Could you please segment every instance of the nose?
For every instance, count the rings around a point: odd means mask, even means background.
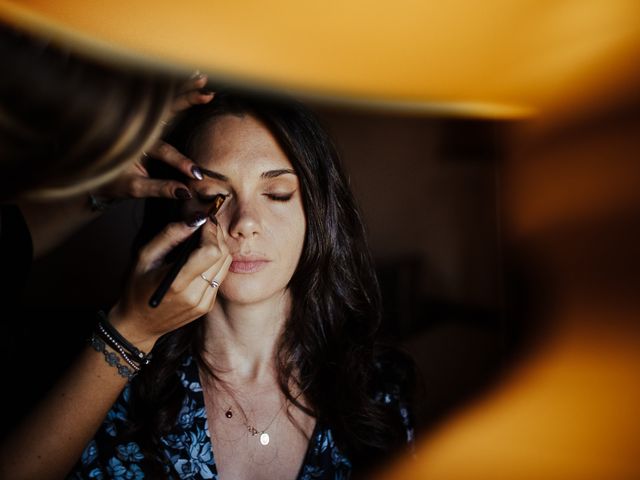
[[[228,205],[233,208],[231,210],[231,219],[229,225],[229,235],[234,238],[250,238],[260,233],[261,230],[260,217],[256,207],[246,202],[235,202],[235,205]]]

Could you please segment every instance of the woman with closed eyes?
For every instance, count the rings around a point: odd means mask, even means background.
[[[171,236],[171,227],[186,218],[201,235],[201,242],[177,277],[162,304],[184,301],[183,312],[158,323],[147,301],[159,278],[133,266],[131,279],[121,299],[99,325],[123,340],[124,353],[108,342],[101,353],[90,348],[66,381],[73,400],[66,408],[44,407],[35,414],[42,420],[55,413],[81,426],[66,434],[74,439],[74,448],[63,448],[69,478],[168,478],[289,479],[344,478],[363,476],[413,443],[408,400],[413,371],[402,357],[377,347],[376,336],[380,318],[379,291],[361,219],[331,140],[305,106],[288,100],[257,98],[219,91],[212,103],[191,108],[178,121],[165,140],[199,164],[204,180],[185,180],[194,197],[178,204],[149,198],[139,239],[138,259],[146,257],[159,231]],[[126,368],[128,346],[151,359],[133,360],[136,376],[123,377],[108,361],[109,352]],[[90,396],[82,397],[82,376],[93,375],[99,369],[101,379]],[[225,201],[215,216],[206,216],[212,201],[221,194]],[[38,451],[54,464],[60,453],[50,445]],[[54,438],[55,434],[43,431],[42,436]]]

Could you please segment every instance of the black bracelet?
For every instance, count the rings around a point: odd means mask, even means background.
[[[104,328],[100,321],[97,325],[97,332],[93,333],[98,336],[110,346],[113,350],[117,351],[120,355],[135,371],[139,371],[141,367],[129,356],[122,346],[115,341]]]
[[[129,342],[108,322],[107,317],[104,311],[98,311],[99,320],[98,324],[99,330],[103,331],[101,336],[105,336],[109,339],[111,344],[116,343],[120,348],[116,348],[117,351],[126,350],[122,358],[131,357],[130,359],[142,365],[146,365],[150,363],[152,356],[153,355],[144,353]]]

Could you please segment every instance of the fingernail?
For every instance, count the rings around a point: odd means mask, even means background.
[[[187,200],[192,198],[192,196],[188,189],[182,188],[177,188],[174,193],[176,197],[177,198],[183,200]]]
[[[197,70],[191,75],[191,79],[196,80],[201,78],[205,75],[203,73],[198,70]]]
[[[205,95],[211,95],[215,92],[209,88],[207,87],[203,87],[198,90],[200,94]]]
[[[197,180],[201,180],[204,178],[202,173],[199,167],[197,166],[193,166],[191,169],[191,171],[195,179],[196,178]]]
[[[193,228],[198,227],[202,225],[206,222],[207,217],[206,216],[203,212],[196,212],[193,216],[191,220],[187,221],[188,226]]]

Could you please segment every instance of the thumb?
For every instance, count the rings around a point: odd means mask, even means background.
[[[138,266],[138,270],[147,271],[159,267],[169,252],[186,240],[198,230],[202,225],[206,223],[207,218],[204,213],[197,212],[189,222],[178,222],[169,224],[140,251]]]

